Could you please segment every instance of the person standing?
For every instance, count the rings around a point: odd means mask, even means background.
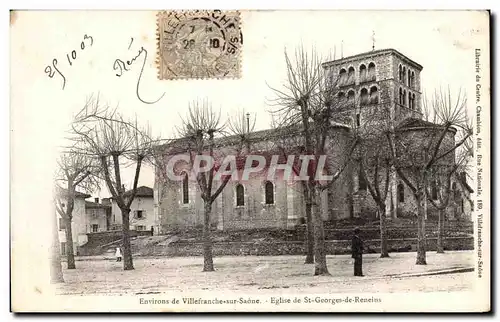
[[[122,255],[120,247],[117,247],[116,250],[115,254],[116,258],[116,261],[119,262],[122,260]]]
[[[352,258],[354,258],[354,276],[364,276],[362,272],[362,258],[363,248],[364,250],[363,242],[359,236],[360,230],[359,228],[355,228],[354,231],[354,235],[352,239]]]

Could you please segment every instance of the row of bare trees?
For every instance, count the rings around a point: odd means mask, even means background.
[[[425,233],[426,203],[431,202],[439,211],[439,235],[438,248],[442,250],[443,219],[444,211],[449,204],[452,180],[457,173],[464,171],[471,154],[471,126],[466,113],[466,98],[460,93],[455,100],[450,91],[436,92],[431,100],[424,102],[424,109],[432,112],[434,126],[421,138],[418,131],[406,131],[391,118],[387,105],[380,105],[377,114],[360,122],[353,117],[352,102],[346,102],[339,94],[342,89],[337,76],[325,72],[321,65],[322,59],[314,50],[308,52],[300,46],[292,57],[285,51],[287,75],[282,87],[271,87],[274,96],[270,103],[274,129],[277,133],[272,139],[276,150],[284,156],[298,153],[308,156],[300,162],[309,162],[307,169],[308,180],[300,182],[305,204],[307,254],[305,263],[315,263],[314,275],[329,275],[326,259],[324,227],[320,204],[321,194],[332,186],[347,168],[357,169],[377,206],[380,220],[381,257],[388,257],[386,218],[386,205],[392,176],[395,172],[410,190],[417,204],[418,239],[417,264],[425,264]],[[178,140],[161,140],[152,136],[149,128],[138,125],[137,120],[126,119],[116,110],[101,102],[98,97],[90,97],[71,125],[71,145],[66,148],[60,159],[57,186],[56,210],[65,223],[67,247],[68,269],[75,268],[71,225],[77,190],[91,192],[102,185],[106,186],[122,213],[122,241],[124,270],[134,269],[130,242],[129,222],[130,207],[135,197],[141,170],[145,164],[152,164],[166,181],[165,154],[174,146],[188,155],[188,167],[193,169],[196,157],[207,156],[212,160],[222,160],[225,155],[241,156],[252,152],[251,137],[255,123],[242,113],[223,121],[219,112],[215,112],[208,101],[197,101],[190,104],[187,114],[178,130]],[[204,271],[214,271],[210,231],[213,204],[230,180],[230,176],[215,178],[217,170],[228,164],[218,164],[196,174],[196,181],[204,206],[203,211]],[[438,199],[429,198],[430,180],[440,177]],[[126,191],[123,170],[130,167],[135,169],[130,191]],[[324,165],[322,175],[330,176],[328,180],[317,180],[317,166],[324,155],[329,155]],[[297,163],[292,170],[297,174],[303,164]]]
[[[250,122],[249,115],[246,119],[243,112],[224,121],[207,100],[194,102],[190,105],[187,115],[178,129],[179,140],[161,140],[152,137],[149,129],[138,125],[137,121],[125,119],[120,113],[100,101],[99,97],[90,97],[83,108],[75,117],[71,127],[71,145],[66,148],[59,161],[58,174],[56,181],[57,190],[56,205],[57,212],[65,222],[67,269],[75,269],[72,232],[71,228],[74,206],[78,191],[94,192],[103,182],[121,211],[122,217],[122,232],[123,264],[124,270],[134,269],[130,241],[130,207],[135,197],[142,167],[146,164],[152,165],[167,179],[165,155],[172,146],[181,147],[189,157],[189,167],[194,168],[194,161],[197,156],[208,156],[218,160],[223,157],[220,152],[220,143],[224,141],[224,137],[230,135],[239,139],[232,143],[227,153],[236,156],[240,155],[245,147],[248,151],[248,136],[252,132],[255,121]],[[195,177],[204,203],[204,226],[203,230],[204,248],[204,271],[214,271],[210,231],[212,204],[221,193],[231,177],[227,175],[220,180],[213,180],[218,167],[210,167],[209,171],[199,171]],[[123,169],[132,166],[135,170],[131,189],[127,191],[124,184]],[[54,271],[60,270],[60,265],[55,264]]]
[[[271,88],[275,96],[270,102],[272,108],[271,112],[277,128],[282,129],[298,129],[303,141],[303,154],[311,156],[313,166],[307,167],[308,180],[303,183],[303,190],[306,209],[307,245],[314,245],[314,256],[310,254],[311,247],[308,247],[308,253],[306,257],[306,264],[314,257],[315,268],[314,275],[329,275],[326,259],[324,228],[320,204],[322,192],[330,188],[338,179],[351,162],[355,150],[359,143],[359,128],[356,122],[351,122],[349,106],[339,98],[339,79],[325,74],[321,65],[323,61],[316,51],[308,52],[302,47],[297,49],[293,58],[285,51],[285,59],[287,71],[287,76],[282,88]],[[341,128],[347,121],[350,126],[351,135],[348,148],[340,153],[331,150],[338,146],[338,142],[344,141],[346,137],[342,131],[332,131],[337,123]],[[325,164],[325,175],[331,176],[328,181],[317,180],[317,172],[320,157],[335,152],[336,158],[329,158]]]
[[[121,211],[122,217],[122,232],[123,264],[124,270],[134,269],[130,243],[129,222],[130,206],[134,200],[142,167],[148,160],[154,145],[160,142],[152,138],[148,129],[137,125],[137,121],[125,119],[122,115],[102,102],[98,96],[91,96],[86,102],[84,106],[75,116],[70,129],[70,145],[65,147],[58,163],[58,172],[56,178],[56,210],[64,222],[66,242],[67,269],[75,269],[72,230],[72,223],[75,201],[80,191],[93,193],[104,184]],[[126,186],[123,177],[123,170],[128,167],[133,167],[135,171],[130,191],[126,193]]]
[[[308,52],[300,46],[292,59],[285,50],[284,60],[286,64],[287,76],[280,89],[271,87],[274,94],[271,104],[275,127],[284,131],[299,128],[305,155],[314,155],[314,161],[327,152],[344,156],[328,162],[327,173],[333,177],[327,184],[314,180],[314,173],[309,172],[310,180],[303,184],[305,204],[307,244],[311,246],[314,235],[315,275],[328,275],[326,263],[323,224],[319,208],[319,194],[332,184],[349,164],[359,166],[359,174],[365,182],[371,196],[377,205],[380,222],[381,257],[388,257],[386,217],[386,204],[392,175],[394,171],[411,191],[417,205],[418,240],[417,245],[417,264],[426,264],[425,253],[425,219],[427,215],[426,203],[431,202],[440,212],[438,247],[441,252],[443,247],[444,211],[449,203],[451,181],[457,174],[465,170],[472,154],[471,144],[472,128],[467,112],[467,99],[460,91],[455,97],[450,90],[436,92],[432,98],[424,101],[424,110],[432,114],[433,124],[427,124],[424,131],[408,131],[392,117],[391,104],[380,104],[372,115],[365,113],[363,123],[354,117],[356,102],[346,102],[340,94],[342,89],[337,76],[324,71],[321,65],[322,60],[315,50]],[[329,130],[337,124],[343,124],[350,128],[351,140],[348,148],[336,143],[340,132]],[[439,197],[437,201],[428,195],[431,178],[444,178],[438,182]],[[307,247],[306,264],[312,260],[312,247]],[[280,150],[286,151],[287,143],[280,142]]]
[[[169,180],[168,172],[172,170],[166,168],[167,164],[165,157],[169,149],[175,148],[176,153],[186,153],[188,158],[186,169],[195,175],[196,182],[203,204],[203,254],[204,260],[203,271],[214,271],[211,234],[212,210],[213,204],[223,191],[232,177],[231,172],[237,171],[231,163],[235,164],[236,160],[250,149],[250,135],[255,125],[255,116],[251,120],[249,114],[246,116],[244,111],[239,111],[225,120],[221,118],[221,113],[214,110],[211,103],[207,100],[190,102],[186,116],[182,120],[182,124],[177,130],[179,138],[167,145],[159,148],[153,155],[156,168],[163,180]],[[229,175],[217,176],[220,169],[228,171]],[[198,171],[191,172],[198,167]],[[199,159],[200,163],[195,164]]]

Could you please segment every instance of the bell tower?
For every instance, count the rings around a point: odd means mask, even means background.
[[[323,67],[329,79],[336,79],[336,91],[339,101],[352,111],[352,121],[358,126],[369,118],[373,119],[389,117],[398,122],[410,117],[422,119],[421,101],[420,73],[423,67],[409,58],[393,49],[374,50],[324,63]]]

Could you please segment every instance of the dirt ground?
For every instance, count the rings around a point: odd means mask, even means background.
[[[203,257],[192,257],[172,258],[166,257],[156,258],[134,257],[134,270],[123,272],[122,263],[100,257],[88,258],[78,258],[76,270],[67,270],[63,262],[65,283],[58,286],[58,293],[77,295],[159,294],[168,292],[217,291],[244,291],[250,293],[257,293],[273,289],[284,289],[282,291],[316,293],[362,292],[425,292],[470,290],[473,283],[473,272],[432,275],[426,275],[457,269],[473,269],[473,251],[456,251],[443,254],[428,251],[427,258],[428,265],[415,265],[416,253],[393,253],[390,258],[379,258],[378,254],[365,255],[363,259],[363,271],[366,277],[353,277],[353,259],[346,255],[327,256],[328,266],[331,276],[313,276],[314,265],[303,265],[304,256],[256,256],[222,257],[214,258],[216,272],[202,272]]]

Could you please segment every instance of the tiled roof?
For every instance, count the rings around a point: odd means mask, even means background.
[[[91,195],[84,193],[80,193],[82,192],[75,191],[75,197],[77,198],[81,198],[85,199],[91,197]],[[67,189],[59,188],[58,191],[59,194],[63,196],[67,195],[68,193]]]
[[[406,118],[397,125],[396,129],[403,130],[418,128],[433,128],[442,129],[444,125],[434,123],[420,119],[416,118]],[[456,132],[456,128],[452,127],[451,127],[447,130],[451,131]]]
[[[89,201],[85,201],[85,208],[110,208],[111,206],[112,205],[107,205],[93,202]]]
[[[137,188],[135,197],[153,197],[153,189],[149,187],[145,186],[141,186]],[[124,192],[124,196],[128,196],[132,194],[132,190],[131,190]]]
[[[302,126],[296,126],[296,128],[274,129],[274,128],[250,132],[247,139],[251,143],[260,142],[294,134],[300,134],[302,130]],[[185,152],[187,149],[185,143],[189,141],[189,139],[185,137],[174,140],[169,143],[163,145],[159,148],[169,152],[166,153],[171,155]],[[218,148],[222,146],[230,146],[238,143],[242,138],[238,135],[231,135],[227,136],[221,137],[215,139],[215,148]],[[341,128],[350,129],[348,125],[336,122],[331,122],[331,128]],[[283,133],[284,130],[285,136]]]
[[[404,128],[423,127],[441,127],[441,125],[437,124],[431,122],[416,118],[411,118],[411,117],[405,119],[398,124],[397,128]]]

